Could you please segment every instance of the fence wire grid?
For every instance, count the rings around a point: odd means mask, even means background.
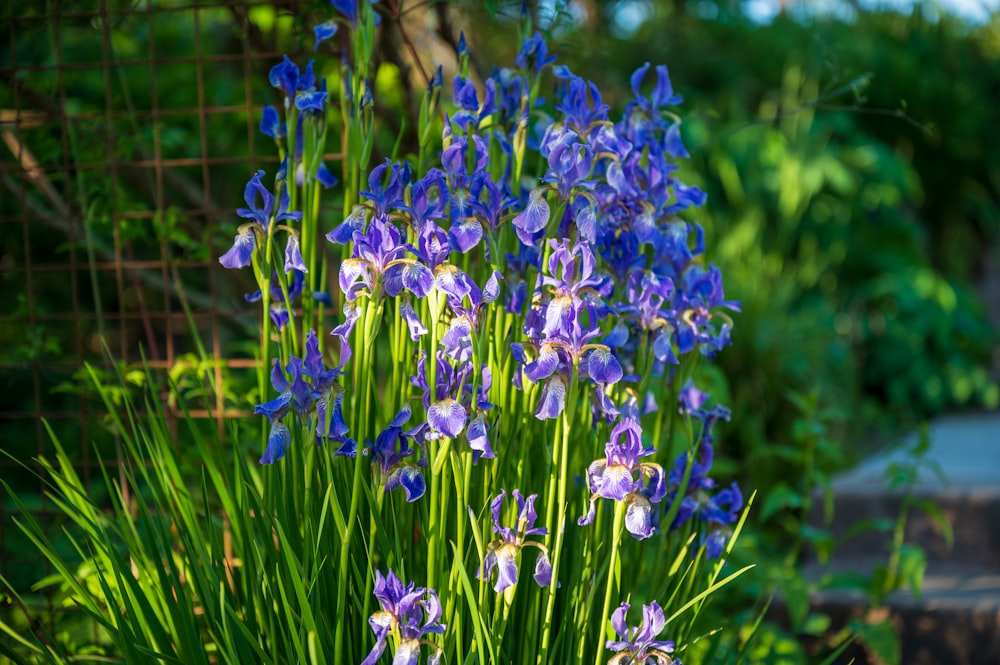
[[[256,167],[272,171],[278,165],[274,150],[257,131],[261,106],[279,101],[266,73],[283,55],[312,51],[304,41],[310,22],[327,3],[268,2],[224,0],[50,1],[0,0],[0,29],[10,42],[0,53],[0,335],[2,449],[0,474],[50,533],[57,532],[59,514],[44,495],[45,484],[23,467],[38,468],[32,459],[53,454],[46,422],[65,447],[87,487],[103,486],[100,464],[117,465],[115,441],[100,417],[104,407],[82,368],[87,364],[114,386],[114,370],[146,364],[181,381],[186,372],[212,372],[218,386],[230,375],[252,373],[257,313],[242,298],[246,285],[225,274],[216,261],[231,240],[244,183]],[[21,592],[46,569],[11,521],[19,510],[10,495],[0,500],[0,573]],[[219,391],[212,407],[194,411],[191,416],[217,420],[249,414],[249,407]],[[197,367],[192,327],[214,360]],[[0,603],[5,616],[14,609],[8,598]],[[51,604],[41,615],[54,620]]]

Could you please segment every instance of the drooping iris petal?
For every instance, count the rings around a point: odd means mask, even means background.
[[[342,441],[349,430],[343,418],[343,390],[341,389],[330,397],[320,398],[317,402],[316,416],[317,420],[317,436],[320,440],[324,438],[334,441]],[[328,407],[332,402],[332,409]]]
[[[572,296],[566,295],[557,295],[552,298],[548,304],[545,311],[545,324],[542,332],[547,336],[562,332],[565,333],[572,330],[572,325],[576,315]]]
[[[407,464],[396,467],[387,478],[385,489],[387,492],[402,486],[405,493],[407,502],[414,502],[423,496],[426,490],[426,483],[420,468],[414,465]]]
[[[627,505],[625,519],[626,530],[639,540],[643,540],[652,536],[655,532],[655,528],[652,522],[652,507],[649,501],[641,496],[634,494],[627,498]]]
[[[589,355],[587,364],[589,376],[596,382],[604,384],[614,384],[621,380],[623,373],[621,366],[614,354],[608,348],[598,347],[593,350]]]
[[[285,391],[275,399],[256,406],[254,409],[254,415],[264,415],[272,422],[277,421],[289,411],[292,401],[292,395],[290,391]]]
[[[322,112],[326,106],[327,91],[312,91],[300,93],[295,97],[295,106],[300,111],[309,111]]]
[[[577,522],[579,526],[584,526],[588,525],[594,521],[596,514],[596,506],[595,502],[592,498],[589,502],[589,508],[587,513],[579,518]]]
[[[664,139],[664,149],[671,157],[678,158],[689,158],[690,156],[683,143],[680,134],[680,123],[675,123],[668,129]]]
[[[336,34],[338,27],[336,21],[331,20],[316,25],[314,28],[315,43],[314,41],[314,52],[317,51],[321,43],[331,38]]]
[[[536,561],[534,576],[536,583],[543,587],[552,585],[552,567],[547,553],[543,550],[539,554]]]
[[[293,270],[298,270],[304,273],[309,272],[304,262],[296,235],[290,233],[287,242],[285,250],[285,255],[284,269],[287,274]]]
[[[656,332],[653,341],[653,349],[654,357],[660,362],[675,365],[679,362],[673,350],[670,332],[666,328],[662,328]]]
[[[420,643],[416,640],[408,640],[401,643],[395,653],[392,661],[392,665],[417,665],[419,660],[419,651]]]
[[[534,189],[530,194],[528,203],[525,209],[514,218],[513,223],[518,236],[522,243],[526,245],[532,245],[534,241],[534,235],[546,227],[549,221],[550,211],[545,195],[548,190],[545,186]]]
[[[595,492],[604,498],[621,501],[625,499],[635,488],[635,483],[631,470],[624,466],[615,464],[606,466],[601,475],[601,479],[600,490]]]
[[[501,593],[506,589],[516,584],[518,576],[517,561],[517,547],[511,543],[505,543],[498,548],[495,553],[496,558],[497,578],[494,589],[497,593]]]
[[[362,662],[361,665],[375,665],[383,654],[387,645],[387,639],[391,631],[393,619],[392,614],[386,611],[378,611],[369,618],[369,624],[376,636],[376,642],[371,651]]]
[[[219,262],[225,267],[231,269],[238,269],[251,265],[253,253],[255,249],[255,236],[253,228],[250,224],[245,224],[240,227],[234,239],[233,246],[223,255],[219,258]]]
[[[365,208],[362,206],[355,206],[350,215],[344,219],[342,223],[326,234],[326,238],[331,242],[337,244],[346,244],[351,241],[354,233],[356,232],[360,233],[364,231],[366,221]]]
[[[368,263],[359,259],[348,258],[341,263],[339,279],[341,290],[346,296],[348,300],[354,300],[363,288],[371,289],[371,268]]]
[[[467,414],[465,408],[457,401],[449,397],[432,404],[427,411],[427,422],[433,429],[443,433],[451,438],[456,438],[463,430],[466,424]]]
[[[273,422],[267,444],[263,455],[260,459],[260,463],[266,465],[271,464],[283,458],[291,439],[290,431],[282,422]]]
[[[268,105],[262,108],[262,117],[259,128],[262,133],[276,140],[280,139],[284,137],[284,126],[280,119],[277,109],[274,106]]]
[[[417,261],[400,266],[400,276],[403,287],[419,298],[427,296],[434,284],[434,278],[432,273],[428,267]]]
[[[441,345],[449,357],[460,362],[471,360],[472,352],[471,324],[466,319],[462,318],[453,320],[447,331],[440,341]]]
[[[272,86],[282,90],[288,99],[294,98],[299,82],[299,68],[285,55],[282,62],[272,67],[269,73],[269,81]]]
[[[562,413],[564,406],[566,390],[566,386],[561,377],[557,376],[552,376],[545,384],[536,410],[534,415],[540,420],[552,419],[557,417]]]
[[[435,274],[435,284],[439,290],[460,301],[471,292],[471,287],[470,282],[464,272],[455,266],[448,264],[443,264],[436,269]]]
[[[449,231],[449,237],[454,247],[464,254],[479,244],[483,236],[483,229],[479,220],[474,217],[465,217],[460,223],[453,225]]]
[[[470,422],[466,432],[467,440],[474,453],[474,460],[480,456],[490,459],[495,456],[490,445],[488,435],[488,429],[484,417],[480,413]]]
[[[338,179],[331,173],[325,163],[321,163],[317,169],[316,178],[325,189],[328,189],[334,186],[338,183]]]
[[[487,304],[493,302],[499,297],[500,291],[499,280],[504,278],[498,271],[494,270],[484,286],[482,292],[482,302]]]
[[[409,301],[404,301],[400,306],[400,313],[404,320],[408,328],[410,336],[412,341],[418,341],[421,336],[427,334],[428,330],[420,320],[418,316]]]
[[[539,350],[539,356],[532,362],[525,366],[524,373],[528,378],[537,383],[553,374],[556,370],[560,362],[559,354],[553,345],[543,345]]]

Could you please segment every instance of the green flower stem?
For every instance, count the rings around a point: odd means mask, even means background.
[[[595,665],[601,665],[604,659],[604,645],[607,632],[607,626],[613,596],[617,594],[618,590],[616,571],[618,560],[625,513],[625,501],[616,501],[612,529],[612,540],[609,555],[609,564],[597,644],[595,651]]]
[[[363,493],[363,470],[367,461],[361,450],[367,432],[369,383],[374,336],[380,306],[371,299],[365,299],[361,319],[362,325],[356,336],[359,342],[360,352],[355,367],[355,426],[358,449],[354,459],[351,499],[344,539],[341,544],[338,573],[337,601],[335,608],[343,616],[347,615],[346,595],[350,565],[351,544]],[[336,622],[334,648],[334,663],[347,662],[343,659],[344,631],[348,621],[344,619]]]
[[[429,588],[436,588],[439,553],[440,531],[443,525],[438,520],[440,494],[446,484],[439,479],[439,465],[437,459],[438,447],[437,442],[431,442],[429,449],[429,456],[433,464],[432,471],[429,475],[430,513],[427,538],[427,583]],[[438,322],[443,304],[441,300],[442,296],[435,287],[428,296],[430,319],[428,323],[429,335],[429,348],[425,361],[425,368],[430,394],[430,403],[433,404],[437,399],[436,391],[437,363],[436,351],[439,337]],[[443,445],[449,445],[446,439]]]
[[[556,437],[559,441],[557,449],[554,441],[553,458],[549,479],[547,518],[547,526],[555,532],[555,540],[550,552],[552,567],[552,583],[549,588],[543,620],[543,631],[539,663],[546,663],[549,649],[563,543],[565,534],[564,522],[567,510],[566,497],[566,490],[568,482],[568,467],[569,443],[575,412],[577,408],[577,391],[578,387],[577,368],[574,364],[563,412],[556,430],[561,436]],[[552,512],[553,497],[558,510],[559,524],[555,524],[555,517]],[[556,489],[556,497],[551,496],[554,485]]]

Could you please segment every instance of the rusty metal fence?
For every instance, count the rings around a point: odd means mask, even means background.
[[[40,523],[54,528],[57,514],[45,500],[43,483],[21,465],[53,451],[46,423],[66,447],[86,485],[98,487],[101,464],[116,464],[113,436],[101,423],[102,406],[82,369],[86,363],[107,374],[142,361],[177,378],[194,367],[193,328],[215,361],[196,370],[213,372],[218,383],[231,373],[250,373],[256,313],[244,300],[242,288],[215,260],[231,240],[244,183],[255,168],[275,169],[277,158],[257,130],[260,106],[277,101],[266,74],[283,53],[304,52],[315,3],[221,0],[121,0],[59,1],[0,0],[0,30],[9,43],[0,52],[0,315],[0,475],[23,498]],[[15,585],[36,580],[45,570],[10,521],[17,508],[9,495],[0,497],[0,572]],[[220,419],[245,414],[249,408],[220,391],[195,417]]]

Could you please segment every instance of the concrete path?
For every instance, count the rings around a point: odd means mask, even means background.
[[[927,470],[922,473],[914,489],[921,494],[960,493],[964,495],[977,494],[1000,494],[1000,411],[986,413],[946,416],[933,423],[930,428],[931,445],[924,459],[935,464],[943,471],[946,481],[944,486],[935,474]],[[891,461],[906,462],[903,451],[910,446],[903,446],[869,460],[849,473],[839,477],[834,482],[834,489],[839,492],[856,493],[882,493],[887,489],[885,471]]]

